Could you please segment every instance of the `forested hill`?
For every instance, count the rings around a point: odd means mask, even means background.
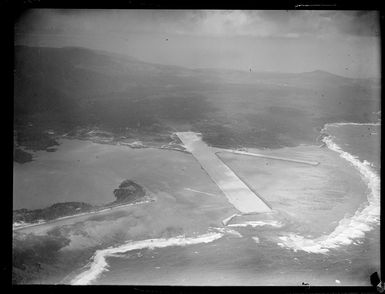
[[[322,71],[295,74],[262,72],[256,69],[243,71],[211,69],[191,69],[144,62],[131,57],[106,52],[74,47],[56,48],[15,46],[14,98],[15,130],[21,134],[49,129],[67,131],[76,127],[97,126],[118,133],[131,131],[169,134],[175,130],[195,130],[203,133],[203,138],[211,145],[234,147],[240,146],[269,147],[274,148],[314,142],[320,129],[325,122],[344,121],[364,122],[376,120],[380,102],[378,81],[349,79]]]

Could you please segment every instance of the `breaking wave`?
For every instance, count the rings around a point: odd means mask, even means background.
[[[221,238],[223,234],[219,232],[211,232],[195,237],[191,237],[179,236],[167,239],[162,238],[156,239],[150,239],[138,241],[130,241],[118,247],[110,247],[106,249],[97,250],[92,258],[91,262],[87,265],[88,269],[84,271],[74,278],[71,282],[72,285],[85,285],[89,284],[99,277],[103,272],[108,270],[108,264],[106,260],[106,257],[116,256],[116,254],[129,252],[135,250],[149,248],[147,249],[162,248],[172,246],[183,246],[204,243],[209,243]]]
[[[279,246],[289,248],[295,251],[300,250],[310,253],[320,253],[325,254],[331,249],[339,248],[339,246],[352,244],[354,240],[365,236],[365,233],[373,229],[380,222],[380,176],[372,169],[372,165],[368,161],[361,162],[356,156],[344,151],[333,141],[333,137],[329,135],[324,137],[322,140],[330,150],[337,152],[342,158],[346,160],[360,172],[362,178],[366,183],[369,189],[367,196],[368,203],[362,208],[357,210],[353,216],[342,219],[332,233],[320,237],[315,239],[309,239],[293,233],[280,237],[282,242],[278,243]],[[336,123],[334,124],[326,124],[322,132],[324,132],[328,126],[355,125],[381,125],[378,123],[369,123],[365,124],[349,123]]]
[[[242,236],[239,232],[228,228],[214,228],[218,231],[222,233],[226,233],[237,237],[241,238]]]
[[[279,228],[283,226],[283,224],[277,221],[272,220],[270,221],[247,221],[243,223],[229,224],[228,227],[245,227],[249,226],[253,227],[266,226],[271,226]]]

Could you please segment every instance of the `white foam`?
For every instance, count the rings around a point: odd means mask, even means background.
[[[222,223],[225,227],[234,217],[239,216],[240,216],[240,214],[234,214],[232,215],[227,218],[223,220],[222,219]]]
[[[242,236],[239,232],[228,228],[214,228],[218,231],[225,234],[225,233],[236,236],[237,237],[241,238]]]
[[[14,231],[22,229],[29,227],[31,227],[41,225],[46,223],[45,221],[41,219],[34,223],[28,223],[21,221],[22,222],[17,222],[13,223],[13,229]]]
[[[365,233],[373,229],[380,222],[380,178],[372,168],[370,163],[366,161],[362,162],[356,157],[349,153],[344,151],[334,142],[331,136],[323,137],[323,141],[328,148],[338,153],[343,158],[356,168],[360,173],[363,180],[367,183],[369,190],[367,197],[368,202],[364,207],[357,210],[353,216],[342,219],[332,233],[313,239],[306,238],[297,234],[291,233],[286,236],[280,237],[282,241],[279,246],[293,249],[294,251],[301,250],[311,253],[320,253],[325,254],[331,249],[337,248],[343,245],[348,245],[354,243],[355,239],[361,238],[365,237]],[[339,123],[331,125],[363,125],[365,124],[347,123]],[[323,128],[326,129],[328,125]]]
[[[250,226],[252,227],[265,226],[282,227],[283,225],[283,224],[277,221],[271,220],[267,220],[269,221],[247,221],[243,223],[229,224],[228,227],[245,227]]]
[[[222,237],[223,233],[211,232],[195,237],[191,237],[179,236],[167,239],[162,238],[158,239],[150,239],[138,241],[130,241],[118,247],[110,247],[106,249],[97,250],[92,258],[92,261],[87,265],[88,269],[84,271],[71,281],[71,285],[85,285],[89,284],[99,277],[103,272],[108,270],[108,265],[106,261],[106,257],[113,256],[120,253],[125,253],[129,251],[148,248],[148,249],[161,248],[172,246],[181,246],[192,245],[202,243],[210,243]]]
[[[19,221],[21,222],[14,222],[13,224],[13,228],[22,227],[29,225],[31,225],[31,223],[27,223],[23,221]]]
[[[260,239],[257,237],[252,237],[252,238],[255,242],[255,243],[259,244],[260,243]]]

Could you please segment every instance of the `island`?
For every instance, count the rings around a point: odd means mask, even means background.
[[[113,201],[106,204],[97,206],[82,202],[68,202],[56,203],[46,208],[30,210],[26,209],[13,210],[13,221],[14,227],[21,227],[28,224],[33,224],[42,223],[60,218],[72,216],[85,213],[96,212],[104,209],[139,202],[147,195],[145,189],[133,181],[126,179],[120,184],[118,188],[113,191],[113,195],[117,198]]]
[[[14,161],[18,163],[24,163],[32,161],[33,155],[27,152],[26,152],[19,148],[14,148]]]

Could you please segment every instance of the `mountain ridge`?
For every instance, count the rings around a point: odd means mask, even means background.
[[[104,50],[87,48],[88,47],[74,46],[53,47],[41,46],[15,45],[15,51],[18,48],[43,49],[71,50],[75,50],[112,57],[120,58],[129,61],[149,65],[157,66],[171,69],[175,69],[194,72],[204,72],[209,73],[213,72],[234,73],[249,73],[249,70],[207,67],[209,68],[192,68],[183,66],[175,65],[169,65],[160,63],[156,63],[143,60],[132,56],[127,54],[112,52]],[[251,74],[264,75],[289,76],[293,76],[298,75],[302,76],[307,75],[323,77],[336,77],[348,79],[353,80],[365,80],[376,79],[374,78],[353,78],[344,76],[326,71],[327,70],[316,69],[312,71],[296,72],[286,72],[263,70],[255,70],[251,69]]]
[[[30,141],[30,146],[45,146],[47,129],[67,133],[79,128],[88,129],[97,128],[108,131],[118,136],[130,136],[142,141],[148,135],[167,144],[172,130],[192,130],[203,133],[204,140],[214,146],[232,148],[242,146],[272,148],[312,143],[325,123],[344,121],[363,122],[374,120],[380,88],[376,84],[337,76],[320,70],[301,74],[269,73],[211,70],[195,70],[178,67],[153,64],[81,47],[66,47],[62,48],[15,46],[14,79],[14,108],[15,128],[19,130],[19,144]]]

